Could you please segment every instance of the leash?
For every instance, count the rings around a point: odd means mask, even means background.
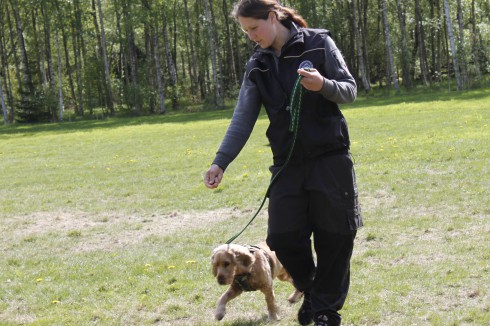
[[[298,74],[298,76],[294,85],[291,100],[290,105],[285,109],[289,111],[291,119],[289,130],[291,132],[293,132],[293,140],[286,159],[285,163],[281,167],[277,173],[273,176],[270,182],[265,195],[260,206],[254,215],[251,219],[245,226],[242,230],[225,242],[225,244],[230,244],[240,236],[255,219],[258,215],[263,207],[269,194],[271,187],[277,178],[285,168],[288,164],[291,158],[297,140],[299,125],[299,119],[302,103],[303,92],[303,88],[300,83],[303,76]],[[308,67],[305,70],[309,71]]]

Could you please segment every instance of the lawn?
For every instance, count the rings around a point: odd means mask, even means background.
[[[212,249],[235,234],[246,224],[260,204],[269,180],[270,150],[265,135],[268,119],[262,114],[251,138],[239,157],[230,166],[219,189],[210,191],[202,185],[202,175],[212,160],[232,115],[232,109],[199,113],[179,113],[162,116],[68,122],[57,124],[0,127],[0,307],[0,325],[264,325],[266,316],[265,301],[260,293],[246,293],[230,303],[228,313],[220,324],[213,320],[214,303],[225,289],[214,281],[210,271],[210,256]],[[490,199],[490,92],[488,88],[458,93],[443,91],[367,98],[360,96],[357,102],[343,108],[349,125],[365,226],[358,233],[352,264],[352,286],[343,313],[345,325],[490,325]],[[291,291],[289,284],[279,282],[274,286],[282,320],[277,325],[294,325],[297,306],[290,306],[285,300]],[[235,243],[256,243],[265,237],[267,216],[266,208]]]

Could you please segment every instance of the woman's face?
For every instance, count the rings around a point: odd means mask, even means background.
[[[249,39],[258,44],[262,49],[268,48],[272,46],[275,40],[276,36],[275,20],[275,16],[272,12],[267,19],[259,19],[247,17],[238,16],[238,21],[242,29],[247,35]]]

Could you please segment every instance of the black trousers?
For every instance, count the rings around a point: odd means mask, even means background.
[[[315,314],[326,314],[331,318],[340,322],[340,316],[338,312],[344,304],[350,286],[350,263],[356,231],[363,224],[357,199],[357,188],[351,157],[347,154],[327,155],[310,160],[301,164],[289,164],[275,182],[270,192],[268,232],[267,243],[276,254],[281,262],[292,276],[298,290],[309,292],[311,296],[312,308]],[[316,261],[313,254],[313,247],[316,255]]]

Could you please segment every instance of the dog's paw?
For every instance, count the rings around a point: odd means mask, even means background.
[[[287,299],[289,303],[293,304],[299,302],[299,301],[303,295],[303,293],[297,290],[294,291]]]
[[[270,313],[268,316],[268,321],[271,322],[276,322],[280,320],[280,319],[277,313]]]
[[[225,315],[226,312],[225,309],[216,309],[215,314],[215,319],[219,321],[223,319]]]

